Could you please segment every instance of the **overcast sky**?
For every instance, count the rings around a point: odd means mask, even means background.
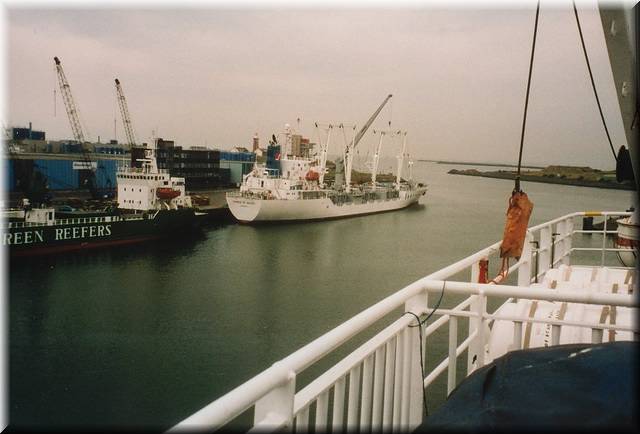
[[[120,78],[139,141],[148,141],[153,132],[182,146],[203,145],[227,149],[237,145],[248,146],[255,131],[265,146],[268,136],[300,117],[302,133],[315,139],[314,121],[363,124],[388,93],[395,95],[379,117],[378,128],[390,120],[394,127],[408,130],[410,150],[414,158],[516,163],[535,15],[535,0],[496,7],[472,4],[443,10],[442,4],[398,7],[385,3],[346,8],[294,8],[294,4],[262,4],[233,9],[230,5],[212,4],[205,8],[179,9],[177,4],[147,9],[75,8],[9,7],[6,17],[7,126],[26,126],[31,120],[34,129],[46,130],[48,140],[72,137],[59,89],[54,117],[54,90],[58,85],[52,57],[59,56],[90,139],[114,139],[114,117],[119,141],[125,140],[115,95],[114,78]],[[542,1],[523,161],[527,164],[573,164],[609,169],[615,166],[596,106],[570,2]],[[578,8],[598,90],[616,151],[625,141],[599,18],[592,3],[582,2]],[[370,146],[375,139],[369,132],[361,143],[362,148]]]

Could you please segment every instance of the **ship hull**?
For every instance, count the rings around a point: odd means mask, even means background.
[[[177,210],[161,210],[156,214],[143,217],[121,216],[113,214],[97,217],[56,220],[56,224],[48,226],[25,226],[13,225],[2,232],[3,245],[8,248],[11,257],[33,256],[59,253],[63,252],[137,243],[180,235],[198,230],[203,219],[191,209],[179,209]]]
[[[294,200],[264,199],[235,195],[227,195],[227,202],[230,210],[236,219],[242,223],[280,222],[295,221],[308,221],[334,219],[392,211],[402,209],[418,202],[419,198],[426,193],[426,188],[420,188],[412,190],[400,192],[399,197],[388,199],[380,199],[363,202],[348,202],[340,204],[335,203],[329,198]]]

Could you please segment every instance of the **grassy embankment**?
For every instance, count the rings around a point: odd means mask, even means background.
[[[521,172],[521,181],[538,182],[569,185],[628,190],[634,190],[631,182],[617,183],[615,171],[604,171],[587,167],[566,166],[552,165],[540,170],[526,170]],[[492,171],[480,171],[476,169],[471,169],[461,170],[453,169],[448,172],[450,174],[476,176],[514,180],[516,172],[504,170]]]

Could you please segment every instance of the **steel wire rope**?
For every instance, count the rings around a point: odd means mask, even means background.
[[[603,113],[600,101],[598,95],[593,76],[588,55],[585,44],[578,14],[575,2],[575,0],[573,0],[572,3],[582,48],[584,54],[589,75],[592,87],[598,108],[599,112],[603,125],[611,150],[616,161],[618,160],[615,152],[609,132],[607,126]]]
[[[536,40],[539,18],[540,1],[538,0],[537,3],[534,27],[532,46],[529,68],[526,92],[524,109],[522,126],[520,143],[518,160],[517,171],[514,190],[516,192],[520,192],[520,182],[521,166],[526,122],[530,92],[531,81],[535,50]]]

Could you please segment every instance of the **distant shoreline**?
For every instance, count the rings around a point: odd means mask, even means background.
[[[517,165],[502,163],[491,163],[467,162],[449,161],[433,160],[419,159],[416,161],[427,162],[433,162],[439,164],[467,165],[474,166],[483,166],[504,167],[517,167]],[[526,165],[521,167],[525,168],[538,169],[544,169],[540,166]]]
[[[610,189],[633,191],[634,189],[631,184],[622,184],[615,182],[598,181],[586,180],[570,179],[555,177],[534,176],[530,175],[522,174],[520,180],[526,182],[532,182],[567,185],[586,187]],[[452,169],[447,173],[455,175],[477,176],[498,179],[511,180],[515,180],[515,174],[510,172],[484,172]]]

